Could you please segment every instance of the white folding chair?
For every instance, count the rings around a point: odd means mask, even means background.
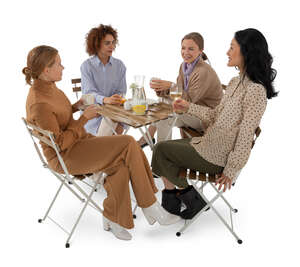
[[[88,183],[90,190],[84,189],[78,185],[77,181],[80,181],[78,176],[70,175],[62,158],[60,154],[60,149],[58,145],[54,141],[53,133],[49,131],[44,130],[38,127],[27,122],[23,117],[22,119],[34,144],[35,148],[44,168],[46,168],[60,181],[60,185],[43,218],[38,220],[40,224],[48,218],[68,234],[68,237],[65,244],[66,249],[70,247],[70,240],[85,210],[88,205],[94,208],[101,213],[104,211],[95,202],[92,197],[97,188],[97,186],[103,182],[107,176],[107,174],[100,172],[96,174],[96,179],[91,179],[92,186]],[[84,204],[70,232],[49,216],[50,211],[52,208],[63,186],[67,188]],[[50,168],[45,159],[37,142],[39,141],[51,147],[55,150],[55,151],[62,168],[64,172],[63,174],[57,172]],[[88,176],[83,174],[79,178],[85,178]]]
[[[237,213],[238,211],[237,209],[233,208],[226,198],[223,196],[224,192],[218,190],[215,184],[216,179],[220,175],[210,175],[207,173],[201,173],[198,171],[187,169],[188,170],[181,169],[179,176],[183,178],[185,177],[188,181],[198,192],[207,203],[206,207],[203,207],[201,211],[197,213],[197,215],[190,220],[185,220],[184,226],[175,234],[179,237],[194,221],[196,221],[199,216],[209,207],[217,216],[236,239],[239,244],[243,242],[234,231],[233,224],[232,213]],[[230,213],[230,225],[224,218],[216,209],[213,205],[213,203],[220,198],[223,200],[229,209]],[[209,200],[205,195],[203,189],[208,183],[216,193],[214,197]],[[255,143],[255,142],[259,135],[260,135],[261,131],[260,127],[258,127],[255,132],[254,139],[252,145],[252,149]],[[237,178],[240,173],[239,172],[232,183],[233,187]],[[199,182],[201,182],[199,186]]]

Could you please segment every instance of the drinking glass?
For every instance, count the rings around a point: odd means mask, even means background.
[[[150,84],[154,84],[156,83],[152,81],[154,80],[162,80],[160,78],[156,77],[152,77],[150,80]],[[164,98],[163,97],[159,97],[158,95],[158,100],[161,104],[162,103],[164,102]]]
[[[83,94],[82,97],[84,106],[85,105],[90,105],[94,104],[95,99],[93,94]]]
[[[181,98],[182,94],[182,90],[179,88],[177,84],[173,85],[170,89],[170,96],[174,102],[176,100],[179,98]]]
[[[176,84],[174,85],[170,88],[170,96],[173,101],[177,100],[177,99],[181,98],[182,94],[182,89],[178,87],[178,85]],[[174,112],[176,111],[173,112],[175,116],[176,113],[180,114],[181,113],[180,111]]]
[[[120,94],[121,98],[121,105],[122,105],[127,101],[126,97],[126,93],[122,93]]]

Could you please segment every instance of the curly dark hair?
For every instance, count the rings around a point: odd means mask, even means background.
[[[234,37],[240,46],[240,49],[244,59],[244,63],[245,71],[249,78],[254,82],[261,84],[266,88],[267,98],[270,99],[278,95],[278,92],[275,92],[273,82],[276,76],[277,71],[271,67],[273,62],[273,56],[269,53],[267,41],[261,32],[253,28],[249,28],[244,30],[238,31],[235,33]]]
[[[106,25],[100,24],[97,28],[93,28],[87,33],[86,38],[86,51],[90,56],[92,55],[96,55],[100,49],[101,41],[107,34],[111,34],[115,40],[117,45],[118,41],[118,34],[116,30],[111,27],[111,25]]]

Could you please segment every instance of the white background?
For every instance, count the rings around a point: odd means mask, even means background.
[[[1,37],[1,115],[1,178],[0,195],[1,199],[0,240],[1,249],[0,266],[80,266],[117,265],[148,266],[187,265],[232,266],[275,265],[298,266],[299,236],[299,157],[298,120],[299,110],[299,13],[295,1],[232,1],[188,1],[118,1],[65,1],[61,0],[41,1],[26,0],[22,1],[12,1],[0,7]],[[206,213],[179,239],[174,234],[182,224],[166,227],[148,226],[140,211],[133,231],[133,240],[129,242],[120,241],[101,229],[101,216],[91,209],[85,214],[74,236],[70,249],[64,249],[65,235],[49,221],[39,226],[37,219],[43,214],[57,185],[52,176],[41,167],[30,140],[20,119],[25,113],[25,102],[28,91],[21,70],[25,65],[28,51],[37,45],[46,44],[58,48],[65,68],[63,80],[57,84],[75,102],[75,97],[71,91],[70,79],[80,76],[79,66],[86,58],[84,38],[89,29],[101,23],[109,24],[118,29],[120,45],[116,49],[114,56],[121,59],[127,67],[127,85],[131,83],[134,74],[145,74],[148,80],[153,76],[175,81],[181,61],[180,50],[181,37],[192,31],[199,31],[205,37],[205,51],[222,82],[226,84],[238,72],[233,68],[228,68],[226,52],[235,31],[251,27],[259,29],[268,40],[270,51],[274,57],[274,67],[278,72],[275,84],[279,97],[269,101],[261,126],[262,133],[253,152],[236,185],[227,195],[240,212],[235,217],[237,232],[245,242],[239,246],[231,235],[211,212]],[[56,215],[70,224],[79,207],[78,203],[65,190]],[[219,209],[225,213],[222,203],[216,203]],[[138,138],[138,132],[129,132]],[[146,87],[147,93],[151,96],[150,88]],[[146,155],[151,158],[149,148]]]

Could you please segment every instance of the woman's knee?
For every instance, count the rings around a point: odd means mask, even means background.
[[[132,136],[128,135],[120,135],[116,137],[120,138],[119,139],[128,144],[132,143],[136,143],[136,141]]]

